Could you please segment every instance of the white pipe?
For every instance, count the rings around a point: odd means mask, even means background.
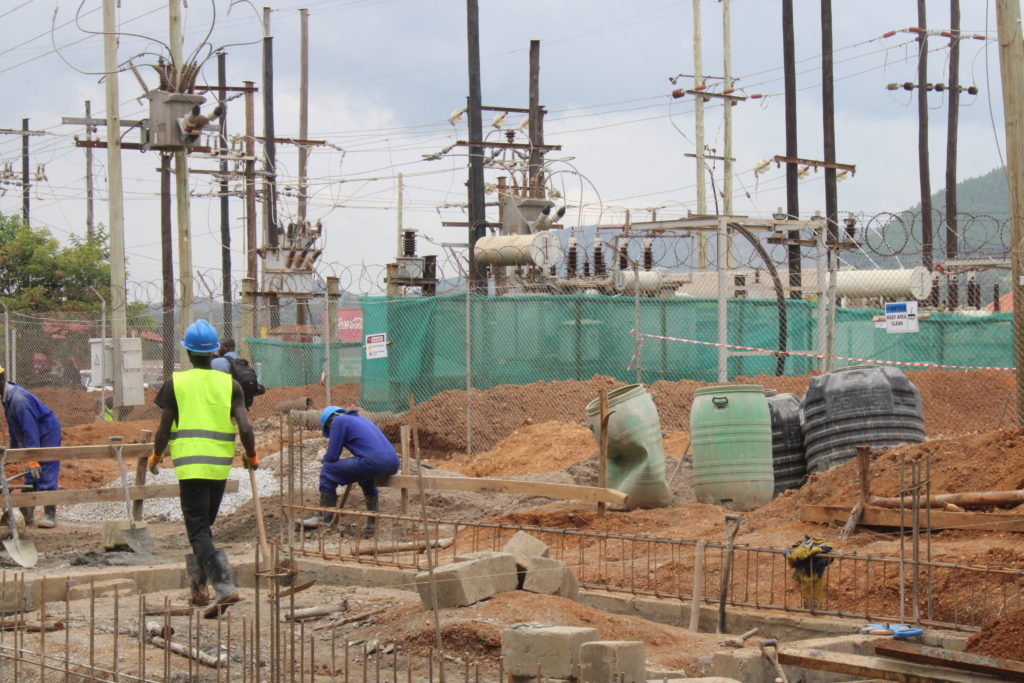
[[[526,235],[499,235],[483,237],[477,240],[475,247],[476,262],[482,265],[497,266],[533,266],[543,268],[553,265],[557,262],[560,249],[557,236],[549,231]]]

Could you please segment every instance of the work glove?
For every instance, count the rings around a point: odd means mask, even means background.
[[[26,472],[28,476],[38,481],[41,477],[41,468],[40,463],[32,461],[28,463]]]
[[[255,471],[258,469],[260,462],[258,455],[253,456],[251,459],[247,456],[243,455],[243,463],[246,468]]]
[[[162,459],[163,458],[156,455],[157,454],[152,454],[148,460],[148,466],[149,470],[153,475],[157,475],[159,471],[159,465]]]

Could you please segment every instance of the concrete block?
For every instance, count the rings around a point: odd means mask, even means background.
[[[130,523],[126,520],[116,520],[114,521],[104,521],[101,528],[101,542],[105,550],[110,551],[127,548],[128,544],[124,539],[123,532],[131,528]],[[139,521],[135,523],[136,529],[145,529],[147,525],[145,521]]]
[[[511,554],[494,551],[482,551],[478,552],[456,555],[455,562],[481,560],[495,560],[495,564],[501,573],[494,576],[496,593],[514,591],[519,588],[518,584],[517,571],[509,571],[509,568],[514,566],[515,560]]]
[[[126,596],[135,594],[138,590],[136,582],[132,579],[121,578],[92,583],[84,583],[72,586],[68,592],[68,599],[72,601],[83,599],[88,599],[94,590],[96,598],[105,597],[111,597],[115,594],[119,596]]]
[[[520,567],[525,568],[529,559],[535,557],[548,557],[550,551],[548,546],[538,539],[523,531],[519,531],[506,543],[501,552],[514,554],[517,563]]]
[[[514,588],[516,584],[516,565],[512,555],[503,553],[494,553],[489,556],[454,563],[436,568],[433,573],[436,586],[437,606],[441,608],[467,606],[488,598],[498,593]],[[429,572],[421,572],[415,576],[416,587],[424,606],[429,609],[433,608]]]
[[[528,560],[526,566],[525,580],[522,587],[526,591],[544,594],[557,595],[571,599],[575,599],[579,591],[578,582],[573,572],[565,562],[543,557],[533,557]]]
[[[507,671],[514,676],[526,677],[539,675],[546,678],[574,678],[580,655],[580,647],[585,643],[597,640],[597,629],[584,627],[548,626],[533,624],[517,624],[506,628],[502,632],[502,647],[501,652]]]
[[[586,683],[603,683],[607,681],[622,681],[626,683],[645,683],[647,679],[646,675],[644,643],[640,641],[592,641],[580,645],[581,682]]]

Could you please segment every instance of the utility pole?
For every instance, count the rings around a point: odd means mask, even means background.
[[[93,153],[91,147],[86,147],[86,154],[86,234],[88,240],[92,240],[94,236],[95,224],[93,200]],[[92,133],[96,130],[92,124],[86,124],[86,137],[87,141],[92,141]],[[85,100],[85,115],[87,119],[91,119],[91,101]]]
[[[300,40],[300,83],[299,136],[300,140],[308,140],[308,23],[309,13],[308,9],[302,8],[300,12],[301,35]],[[297,210],[300,226],[305,222],[307,211],[307,180],[308,150],[305,144],[299,144],[298,149],[298,206]]]
[[[222,104],[222,111],[219,120],[219,150],[221,158],[219,163],[220,179],[219,185],[220,203],[220,223],[222,267],[222,291],[224,336],[233,337],[232,287],[231,264],[231,245],[229,202],[228,192],[229,188],[227,175],[228,169],[227,157],[228,153],[226,113],[226,107]],[[225,96],[227,84],[226,73],[226,55],[222,50],[218,55],[218,73],[219,97],[223,103]]]
[[[29,118],[22,118],[22,125],[22,210],[23,220],[26,226],[30,224],[30,176],[29,172],[30,168],[29,125]]]
[[[267,174],[264,183],[264,245],[271,247],[279,247],[276,208],[276,159],[273,82],[273,40],[270,30],[271,7],[265,6],[263,10],[264,27],[263,52],[264,167]],[[269,308],[269,323],[272,329],[280,325],[280,313],[277,296],[272,294],[267,297]]]
[[[397,178],[397,237],[396,256],[401,256],[404,254],[403,243],[404,200],[403,173],[398,173]]]
[[[123,192],[121,158],[119,100],[117,50],[117,24],[115,0],[104,0],[103,11],[105,89],[107,120],[107,158],[111,303],[112,313],[112,336],[116,339],[127,337],[126,302],[126,275],[124,241]]]
[[[723,211],[725,215],[733,215],[733,161],[732,157],[733,141],[733,111],[734,101],[729,99],[723,99],[723,133],[724,137],[723,184]],[[722,0],[723,44],[723,94],[732,94],[733,84],[731,73],[731,23],[730,0]],[[729,253],[730,268],[732,257],[732,249]]]
[[[792,159],[798,158],[796,83],[793,0],[782,0],[783,48],[784,63],[786,156]],[[791,242],[787,247],[790,294],[791,299],[802,299],[802,278],[801,249],[799,245]],[[799,205],[798,163],[786,162],[786,175],[787,215],[790,220],[799,220]],[[790,231],[790,237],[799,239],[799,231]]]
[[[255,172],[255,136],[254,109],[254,81],[244,81],[245,91],[244,97],[245,115],[245,160],[244,165],[246,210],[245,211],[245,223],[246,277],[255,282],[257,278],[257,242]],[[243,334],[249,335],[252,330],[243,330]]]
[[[164,340],[162,358],[163,362],[162,375],[165,381],[170,378],[174,370],[175,352],[177,345],[172,343],[174,339],[175,306],[172,241],[173,232],[172,223],[170,179],[171,171],[171,156],[161,151],[160,156],[161,163],[160,172],[161,208],[160,216],[161,234],[162,295],[162,336]]]
[[[481,83],[481,74],[479,40],[479,11],[478,0],[467,0],[467,34],[469,93],[467,102],[469,166],[468,199],[469,209],[469,286],[476,291],[486,291],[485,273],[478,266],[475,255],[475,246],[478,239],[485,236],[486,224],[486,214],[484,190],[483,148],[476,143],[482,142]]]
[[[174,156],[179,262],[179,273],[181,286],[180,305],[181,338],[187,328],[193,321],[193,278],[190,219],[189,175],[187,150],[183,149],[174,152]],[[177,82],[171,85],[180,92],[185,66],[183,59],[183,39],[181,19],[181,0],[168,0],[169,40],[173,73]],[[183,364],[186,356],[183,348],[182,353]]]
[[[959,0],[951,0],[950,8],[949,91],[947,129],[947,146],[945,179],[946,201],[945,213],[946,227],[946,260],[953,260],[958,257],[957,190],[957,149],[959,106],[960,93],[959,74],[960,48],[960,7]],[[958,283],[955,274],[949,278],[947,298],[951,309],[955,309],[959,301]]]
[[[1019,88],[1024,79],[1024,42],[1021,31],[1021,16],[1019,0],[995,0],[1004,110],[1010,218],[1011,284],[1013,305],[1014,353],[1016,367],[1017,415],[1018,424],[1024,424],[1024,287],[1022,283],[1022,240],[1024,236],[1024,140],[1024,92]]]
[[[695,97],[695,153],[696,171],[695,175],[697,200],[697,214],[702,216],[707,214],[706,191],[705,187],[704,124],[704,99],[700,93],[704,88],[702,60],[701,31],[701,19],[700,0],[692,0],[693,15],[692,40],[693,47],[694,89],[697,93]],[[700,231],[698,235],[698,264],[699,270],[704,271],[708,268],[707,249],[707,238],[704,231]]]
[[[832,0],[821,0],[822,80],[823,114],[823,134],[825,170],[824,174],[825,186],[827,249],[829,281],[828,290],[828,315],[825,371],[832,372],[834,360],[836,302],[835,297],[839,247],[838,216],[838,203],[836,183],[835,152],[835,120],[833,66]]]
[[[927,35],[926,0],[917,0],[919,34],[918,35],[919,50],[918,73],[918,106],[919,128],[918,142],[919,150],[919,167],[921,202],[922,265],[931,273],[933,265],[932,211],[929,166],[928,133],[927,70]],[[930,296],[930,304],[935,305],[934,292]]]
[[[545,197],[544,180],[543,152],[538,146],[544,144],[544,110],[540,104],[539,90],[540,40],[531,40],[529,56],[529,123],[528,127],[531,147],[528,160],[528,169],[530,196],[540,198]]]

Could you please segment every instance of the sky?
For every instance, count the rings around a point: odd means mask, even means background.
[[[329,142],[310,151],[310,217],[325,226],[320,273],[340,275],[343,289],[372,290],[395,252],[397,217],[396,174],[404,173],[403,224],[419,231],[421,253],[442,253],[442,244],[466,242],[466,229],[440,226],[442,221],[465,221],[467,157],[459,146],[435,160],[424,160],[467,138],[465,118],[450,124],[449,115],[464,107],[468,92],[465,3],[458,0],[276,0],[270,4],[274,50],[276,135],[297,138],[299,102],[299,7],[310,9],[310,139]],[[521,0],[513,4],[480,0],[482,99],[487,106],[527,107],[529,40],[541,40],[540,95],[546,109],[545,142],[563,146],[546,157],[550,183],[568,206],[564,226],[622,225],[627,209],[634,220],[674,218],[695,210],[694,121],[692,97],[672,100],[673,76],[693,73],[693,12],[687,0]],[[84,100],[91,100],[94,116],[104,116],[102,0],[6,0],[0,4],[0,81],[7,96],[0,128],[20,128],[23,116],[46,135],[31,137],[32,163],[46,178],[33,183],[31,220],[64,241],[85,232],[85,151],[73,146],[82,126],[61,125],[61,116],[83,116]],[[916,94],[885,86],[917,79],[918,48],[907,28],[918,25],[916,1],[861,0],[833,3],[837,161],[856,165],[858,172],[838,185],[840,213],[897,211],[919,203]],[[734,107],[734,214],[768,216],[785,203],[785,167],[753,172],[761,161],[785,152],[781,4],[778,0],[732,0],[732,69],[738,92],[750,98]],[[994,0],[962,1],[962,31],[980,37],[961,41],[961,84],[978,86],[978,96],[961,96],[958,179],[978,176],[1002,164],[1004,130]],[[234,0],[186,0],[184,52],[226,49],[228,84],[261,80],[262,4]],[[126,253],[136,298],[159,298],[160,250],[158,156],[124,151]],[[821,47],[820,2],[795,0],[800,157],[822,159]],[[121,0],[118,59],[152,64],[168,40],[167,2]],[[220,265],[219,211],[210,175],[191,176],[194,267],[215,291]],[[703,70],[709,77],[723,74],[722,3],[701,0]],[[944,187],[947,95],[929,94],[930,172],[933,192]],[[294,219],[297,154],[294,146],[278,145],[280,221]],[[142,88],[130,72],[119,75],[121,118],[146,118]],[[824,172],[809,173],[800,184],[800,207],[805,217],[824,210]],[[243,277],[243,199],[231,200],[233,276]],[[933,82],[948,80],[948,39],[936,36],[929,40],[928,77]],[[99,149],[95,157],[96,221],[107,223],[106,154]],[[707,145],[723,154],[722,110],[715,99],[705,109]],[[0,135],[0,166],[21,173],[21,136]],[[928,24],[933,31],[949,28],[949,2],[928,0]],[[0,183],[0,214],[21,212],[20,188]],[[229,135],[243,131],[242,99],[228,103]],[[216,57],[204,61],[199,82],[216,83]],[[505,139],[486,111],[483,130],[490,140]],[[150,89],[156,85],[152,70],[141,65],[140,73]],[[508,114],[502,130],[519,126],[522,114]],[[214,168],[215,161],[195,157],[192,168]],[[256,127],[262,132],[262,101],[256,100]],[[499,171],[487,170],[487,183],[495,183]],[[723,169],[713,171],[720,191]]]

